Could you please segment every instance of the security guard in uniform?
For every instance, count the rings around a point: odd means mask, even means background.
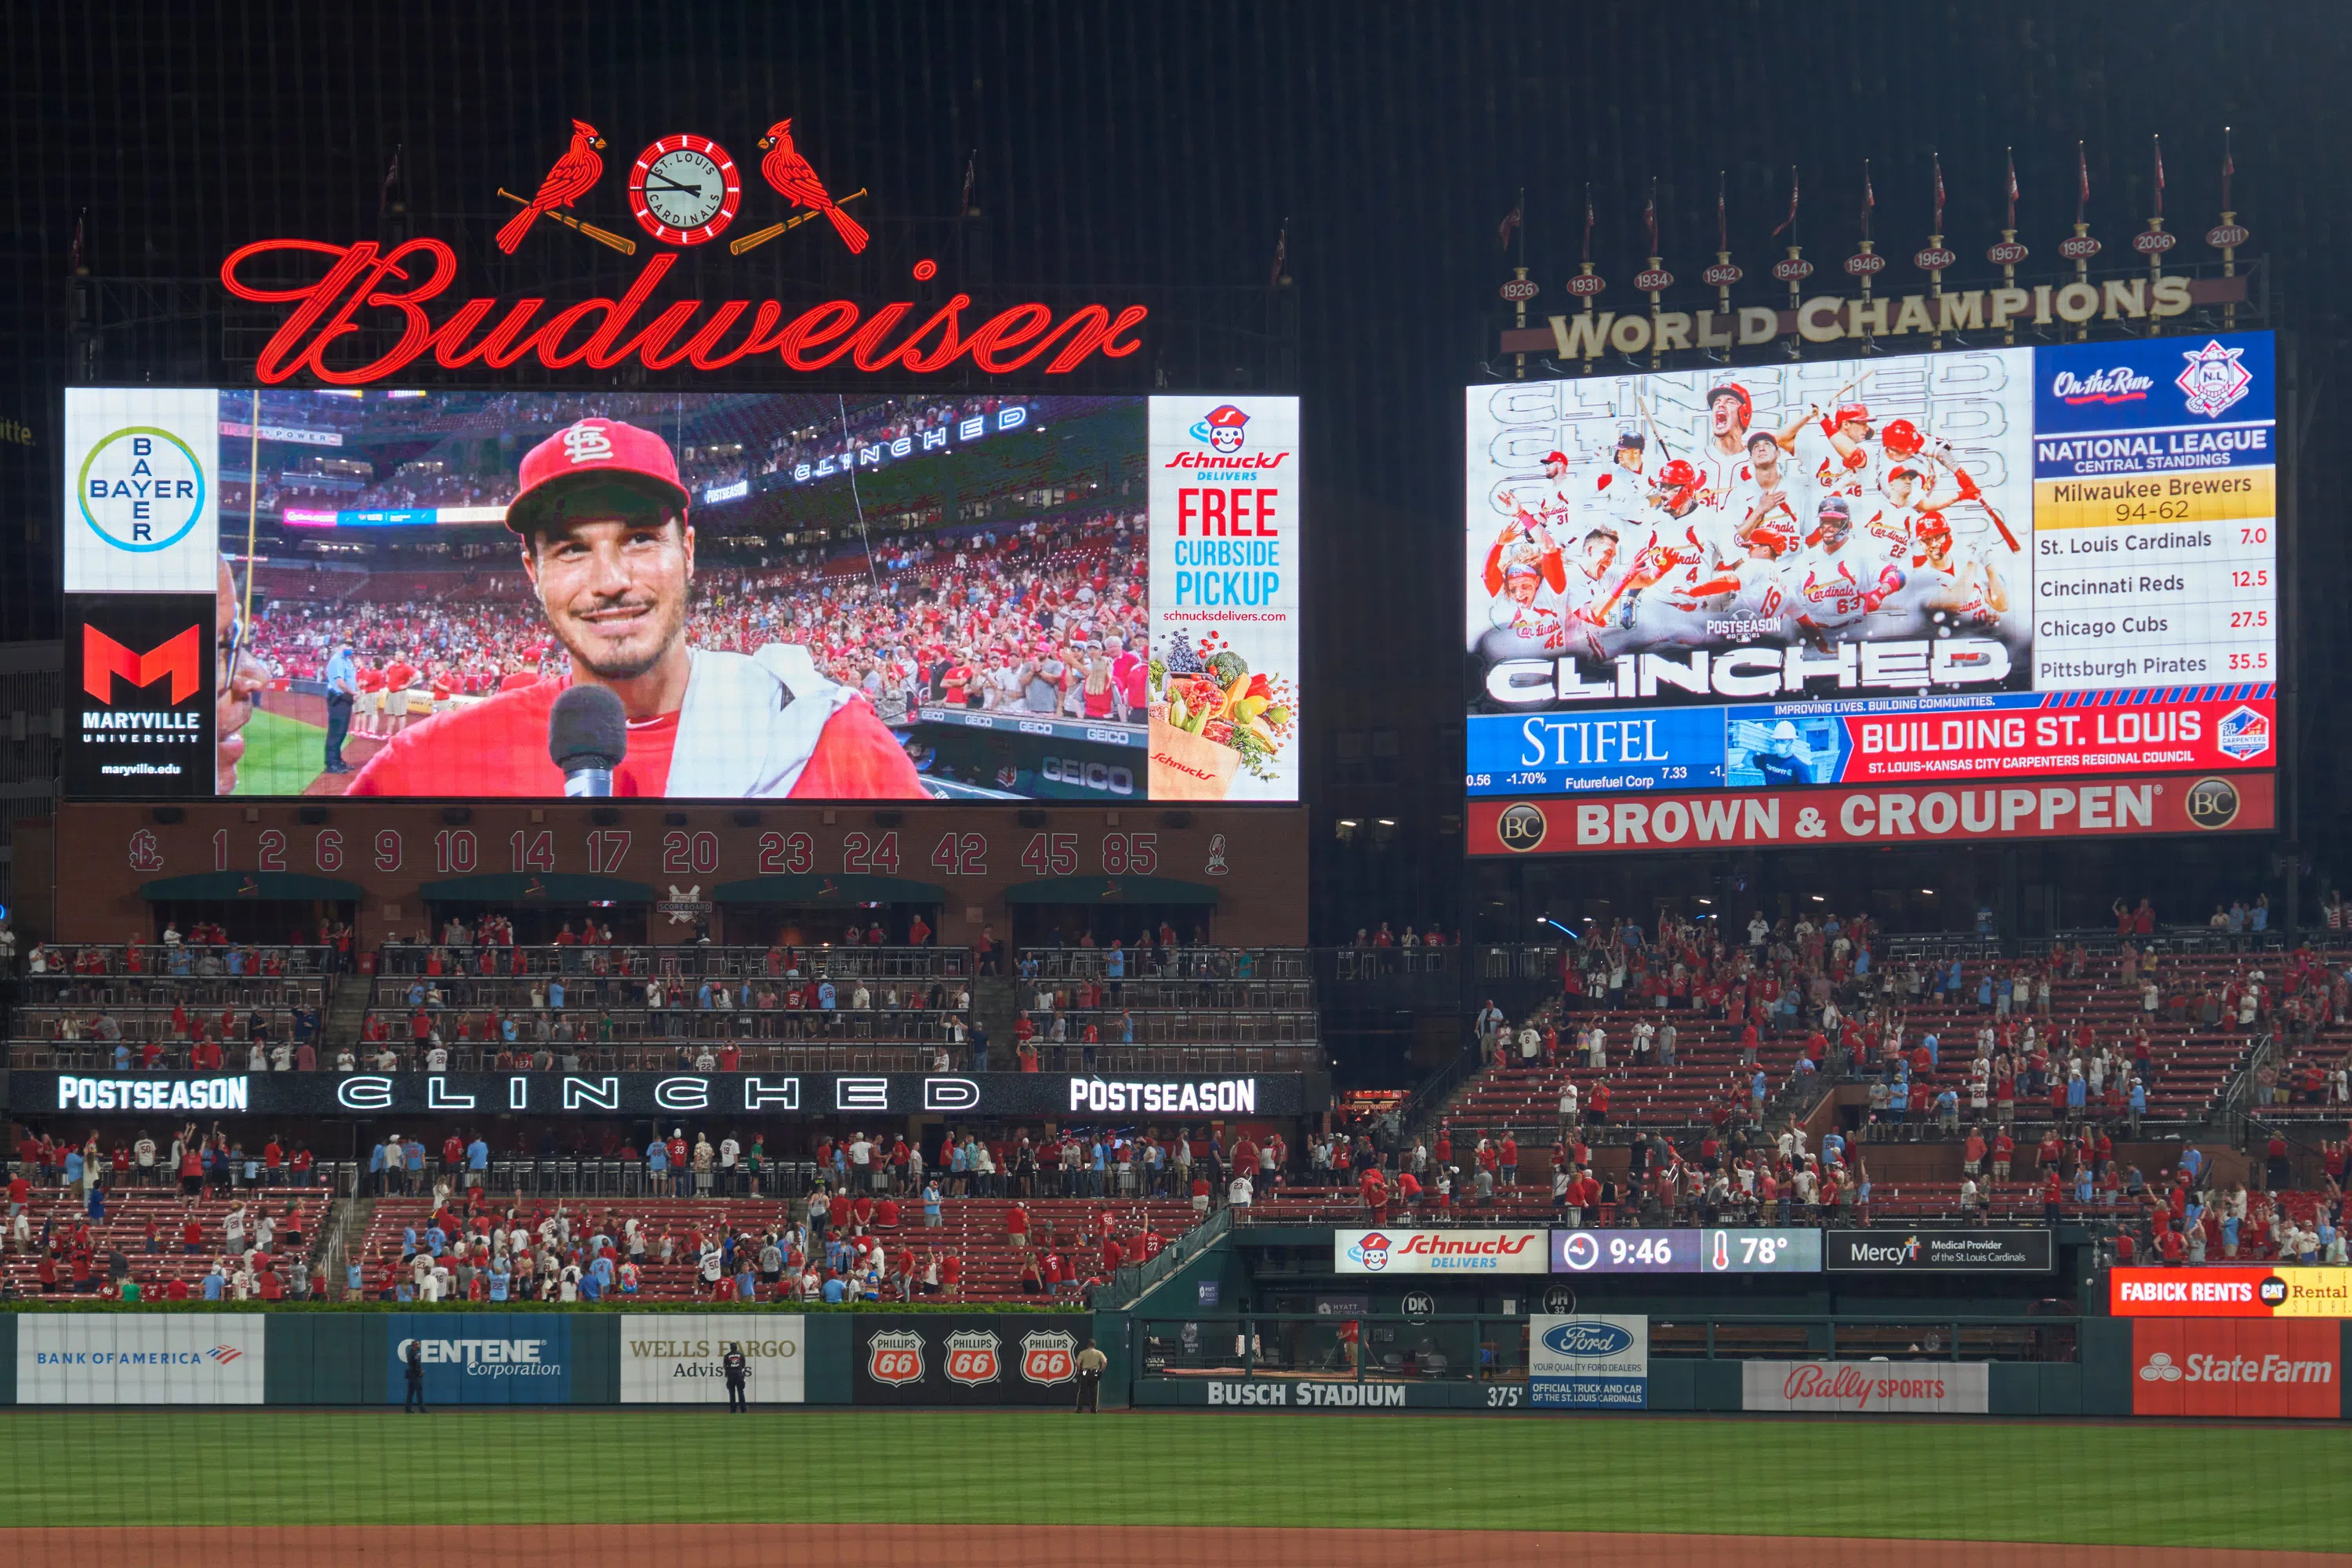
[[[1076,1411],[1080,1413],[1098,1413],[1100,1383],[1108,1363],[1106,1354],[1089,1339],[1076,1359],[1077,1375]]]
[[[737,1342],[730,1342],[722,1361],[722,1368],[727,1388],[730,1413],[743,1413],[747,1408],[748,1362]]]

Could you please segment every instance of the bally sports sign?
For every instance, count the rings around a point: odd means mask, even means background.
[[[1545,1274],[1550,1270],[1548,1230],[1496,1229],[1340,1229],[1334,1232],[1334,1269],[1340,1274]]]
[[[1742,1363],[1742,1409],[1748,1411],[1790,1411],[1861,1414],[1873,1413],[1985,1414],[1989,1407],[1989,1363],[1956,1362],[1749,1361]]]

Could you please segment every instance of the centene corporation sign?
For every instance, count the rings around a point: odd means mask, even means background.
[[[547,310],[544,299],[470,298],[436,319],[427,306],[449,293],[459,271],[455,249],[441,239],[419,237],[385,249],[371,240],[341,245],[296,238],[266,239],[241,247],[222,263],[221,282],[239,300],[288,307],[288,313],[256,361],[258,380],[275,385],[305,372],[330,385],[363,385],[383,380],[425,361],[448,370],[504,370],[529,359],[548,369],[610,370],[631,363],[651,371],[715,372],[765,359],[793,372],[941,373],[966,359],[983,374],[1006,374],[1039,363],[1046,375],[1067,374],[1091,358],[1120,359],[1139,352],[1146,306],[1087,303],[1063,314],[1041,301],[1017,303],[971,321],[972,299],[959,291],[919,321],[913,302],[889,301],[870,311],[849,300],[830,300],[791,314],[781,301],[681,300],[656,304],[654,297],[678,258],[675,253],[655,253],[618,298],[597,297]],[[354,365],[333,357],[347,337],[361,341],[394,331],[399,337],[377,356]],[[273,264],[291,259],[321,273],[290,281],[269,278]],[[919,279],[934,276],[937,266],[926,259],[914,268]]]

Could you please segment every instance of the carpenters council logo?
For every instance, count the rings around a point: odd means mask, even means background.
[[[81,516],[98,537],[115,549],[142,553],[164,550],[186,536],[203,514],[206,478],[194,450],[175,434],[155,426],[130,426],[112,432],[93,444],[79,470],[77,497]]]

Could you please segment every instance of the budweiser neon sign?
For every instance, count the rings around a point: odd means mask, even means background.
[[[248,244],[227,257],[219,273],[224,286],[238,300],[287,306],[289,312],[256,361],[259,381],[274,385],[305,374],[331,385],[365,385],[424,363],[452,370],[502,370],[530,360],[550,370],[581,367],[601,371],[633,363],[650,370],[709,372],[772,361],[793,372],[939,373],[965,359],[984,374],[1007,374],[1040,364],[1048,375],[1067,374],[1092,358],[1122,359],[1139,351],[1146,306],[1087,304],[1062,314],[1041,301],[1015,304],[974,322],[971,296],[958,292],[924,318],[909,301],[887,302],[868,312],[852,300],[829,300],[790,316],[781,301],[680,300],[658,303],[653,299],[677,257],[655,253],[619,298],[593,298],[553,309],[544,298],[469,299],[437,316],[428,306],[448,295],[458,273],[456,253],[441,239],[414,238],[385,250],[369,240],[347,246],[284,237]],[[324,273],[308,283],[279,285],[248,279],[289,258],[324,259]],[[364,363],[338,363],[350,340],[380,328],[400,331],[395,344]],[[926,260],[915,274],[928,279],[937,268]]]

